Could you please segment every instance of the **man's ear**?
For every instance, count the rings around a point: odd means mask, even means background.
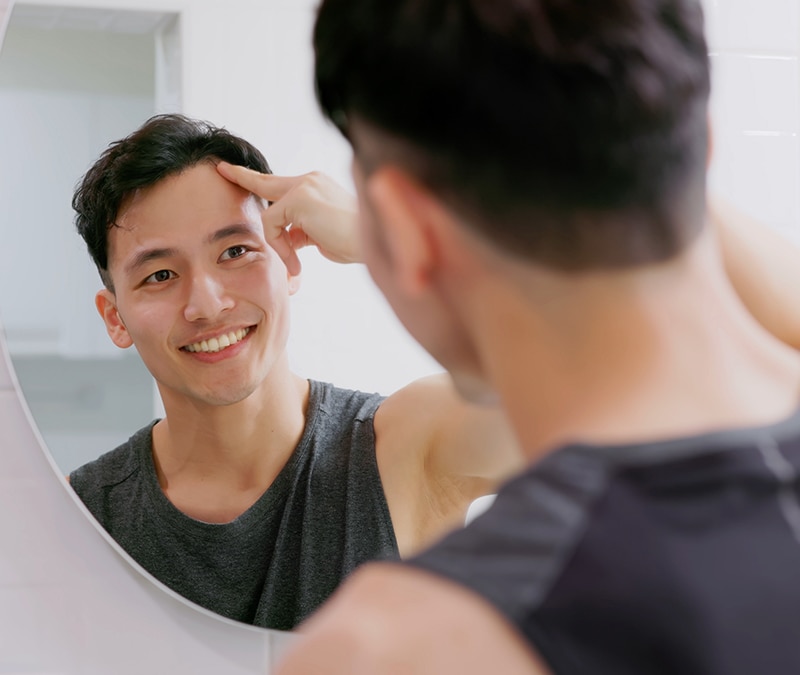
[[[432,272],[439,258],[438,252],[442,244],[440,240],[442,229],[441,224],[450,217],[448,212],[427,188],[403,170],[391,165],[385,165],[375,170],[366,180],[367,193],[378,220],[376,226],[381,228],[388,255],[397,280],[407,293],[414,295],[424,290],[429,285]]]
[[[107,332],[113,343],[118,347],[123,349],[128,348],[133,344],[133,342],[126,328],[117,308],[115,295],[109,290],[104,288],[97,293],[95,297],[95,305],[106,326]]]

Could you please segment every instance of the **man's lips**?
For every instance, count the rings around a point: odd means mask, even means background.
[[[248,327],[230,331],[211,338],[189,344],[181,347],[181,350],[193,353],[216,353],[241,341],[250,331],[252,327]]]

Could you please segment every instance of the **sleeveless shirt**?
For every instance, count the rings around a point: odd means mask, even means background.
[[[557,675],[587,674],[647,675],[795,675],[800,672],[800,413],[775,426],[719,432],[658,443],[609,447],[570,445],[549,455],[504,486],[489,509],[470,524],[412,560],[410,564],[458,582],[488,600],[514,626]]]
[[[127,552],[151,574],[189,600],[231,619],[279,630],[291,630],[323,602],[352,570],[367,560],[398,558],[397,544],[376,461],[373,417],[383,397],[339,388],[312,380],[304,433],[283,469],[257,502],[232,522],[217,525],[192,519],[173,506],[159,486],[152,454],[152,423],[135,433],[126,443],[74,471],[69,478],[72,487],[101,524]]]

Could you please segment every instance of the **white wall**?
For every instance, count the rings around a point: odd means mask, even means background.
[[[710,188],[747,213],[761,219],[800,244],[800,145],[797,140],[800,129],[800,1],[792,0],[706,0],[705,6],[712,59],[713,84],[711,105],[714,136]]]
[[[99,279],[72,224],[71,198],[76,181],[110,140],[126,134],[154,111],[152,42],[135,35],[109,35],[94,31],[47,31],[15,26],[13,21],[0,58],[0,130],[0,201],[4,220],[0,229],[0,249],[6,252],[0,271],[0,311],[14,352],[62,352],[73,356],[113,354],[113,348],[98,327],[92,299]],[[105,57],[98,63],[97,53]]]

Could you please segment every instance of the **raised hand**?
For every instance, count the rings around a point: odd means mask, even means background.
[[[336,263],[362,262],[357,226],[357,203],[355,197],[326,175],[318,172],[314,172],[298,176],[279,176],[260,173],[245,167],[220,162],[216,168],[223,177],[271,203],[261,214],[266,239],[280,255],[290,272],[298,274],[301,266],[296,251],[305,246],[316,246],[322,255]]]

